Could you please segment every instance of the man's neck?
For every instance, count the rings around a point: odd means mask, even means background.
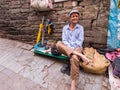
[[[70,29],[73,30],[75,29],[73,28],[77,25],[75,24],[70,24]]]

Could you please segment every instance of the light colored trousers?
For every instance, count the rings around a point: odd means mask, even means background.
[[[63,41],[58,41],[56,44],[56,46],[57,50],[61,52],[63,54],[69,57],[70,59],[70,63],[71,67],[69,68],[71,68],[70,75],[72,80],[78,80],[79,78],[79,70],[80,72],[79,68],[80,62],[79,63],[80,57],[77,56],[72,54],[73,51],[76,51],[81,53],[82,49],[83,48],[79,48],[73,49],[69,47],[63,43],[61,42]]]

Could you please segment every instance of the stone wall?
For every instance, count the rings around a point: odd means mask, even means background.
[[[78,9],[80,13],[80,24],[84,26],[85,30],[85,37],[84,46],[102,47],[106,47],[107,33],[108,20],[109,10],[110,1],[108,0],[81,0],[83,1],[79,3],[78,6],[73,6],[72,1],[70,0],[68,0],[64,2],[53,3],[54,7],[54,10],[45,12],[36,11],[31,8],[30,5],[30,0],[0,0],[0,37],[8,38],[17,40],[32,44],[34,44],[37,36],[37,33],[39,29],[39,25],[41,22],[42,16],[45,16],[45,19],[51,19],[54,23],[54,33],[50,35],[46,35],[46,38],[57,39],[61,39],[61,35],[62,29],[63,26],[68,23],[68,14],[71,9]]]

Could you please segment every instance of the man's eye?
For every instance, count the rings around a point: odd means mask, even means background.
[[[72,16],[72,18],[79,17],[77,16]]]

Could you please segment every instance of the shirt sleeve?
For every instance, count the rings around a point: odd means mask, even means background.
[[[62,34],[62,41],[65,45],[69,46],[69,41],[68,43],[67,36],[66,29],[67,28],[63,27]]]
[[[76,41],[77,46],[76,44],[77,47],[82,47],[84,39],[84,28],[82,27],[81,26],[78,38]]]

